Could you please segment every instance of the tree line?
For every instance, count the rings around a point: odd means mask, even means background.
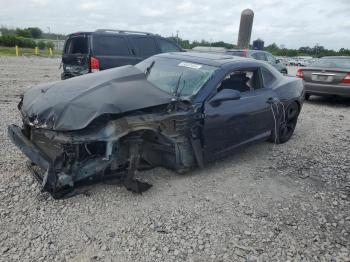
[[[290,49],[283,46],[283,45],[279,47],[275,42],[265,47],[264,50],[269,52],[276,56],[289,56],[287,57],[306,56],[318,57],[329,56],[335,56],[339,55],[344,56],[350,56],[350,49],[342,48],[337,51],[331,49],[327,49],[323,46],[319,45],[315,45],[314,47],[305,46],[307,47],[301,47],[297,49]],[[205,40],[197,41],[192,41],[186,40],[176,37],[170,37],[170,39],[179,44],[182,48],[187,49],[191,49],[197,46],[202,46],[223,47],[229,49],[234,49],[238,47],[232,44],[223,42],[224,41],[212,42],[212,43]],[[252,46],[249,47],[252,49]]]
[[[279,56],[287,56],[291,57],[300,56],[310,56],[314,57],[333,56],[350,56],[350,49],[348,49],[342,48],[337,51],[331,49],[327,49],[323,46],[320,45],[316,45],[312,47],[307,46],[305,47],[301,47],[297,49],[289,49],[282,46],[281,47],[277,46],[278,45],[274,43],[265,47],[264,49],[274,55]]]
[[[33,48],[37,47],[41,49],[49,48],[54,49],[54,42],[50,41],[37,40],[41,38],[47,37],[40,28],[34,27],[30,27],[22,29],[21,28],[11,29],[5,27],[1,27],[0,30],[1,34],[0,39],[0,46],[12,47],[16,46],[28,48]],[[51,38],[48,39],[54,39],[51,37],[56,34],[50,34]]]

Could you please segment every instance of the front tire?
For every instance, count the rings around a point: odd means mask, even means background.
[[[285,111],[280,114],[276,120],[276,125],[277,125],[273,130],[271,134],[270,141],[275,143],[277,144],[281,144],[287,142],[292,136],[294,132],[297,122],[300,111],[300,110],[299,106],[297,102],[292,102],[285,110]]]

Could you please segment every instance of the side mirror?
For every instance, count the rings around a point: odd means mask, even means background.
[[[222,102],[225,101],[234,100],[238,100],[241,98],[241,94],[239,91],[230,89],[223,89],[213,97],[210,101],[210,102],[213,106],[217,106],[218,105]]]

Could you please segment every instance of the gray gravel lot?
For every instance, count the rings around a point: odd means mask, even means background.
[[[76,196],[65,200],[53,200],[47,193],[40,193],[40,189],[25,167],[25,158],[9,140],[5,131],[9,124],[22,122],[16,108],[20,94],[30,86],[38,83],[59,80],[59,59],[16,57],[0,57],[0,214],[0,261],[350,261],[350,255],[350,112],[350,101],[319,98],[314,97],[304,105],[295,134],[288,143],[275,146],[268,142],[248,147],[216,163],[208,164],[206,168],[181,175],[159,168],[139,174],[152,182],[154,186],[142,195],[136,195],[117,185],[98,184],[86,187],[89,194]]]

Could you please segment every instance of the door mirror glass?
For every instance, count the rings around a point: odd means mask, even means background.
[[[213,97],[210,102],[213,106],[216,106],[220,104],[221,102],[231,100],[238,100],[241,98],[241,94],[239,91],[230,89],[223,89]]]

